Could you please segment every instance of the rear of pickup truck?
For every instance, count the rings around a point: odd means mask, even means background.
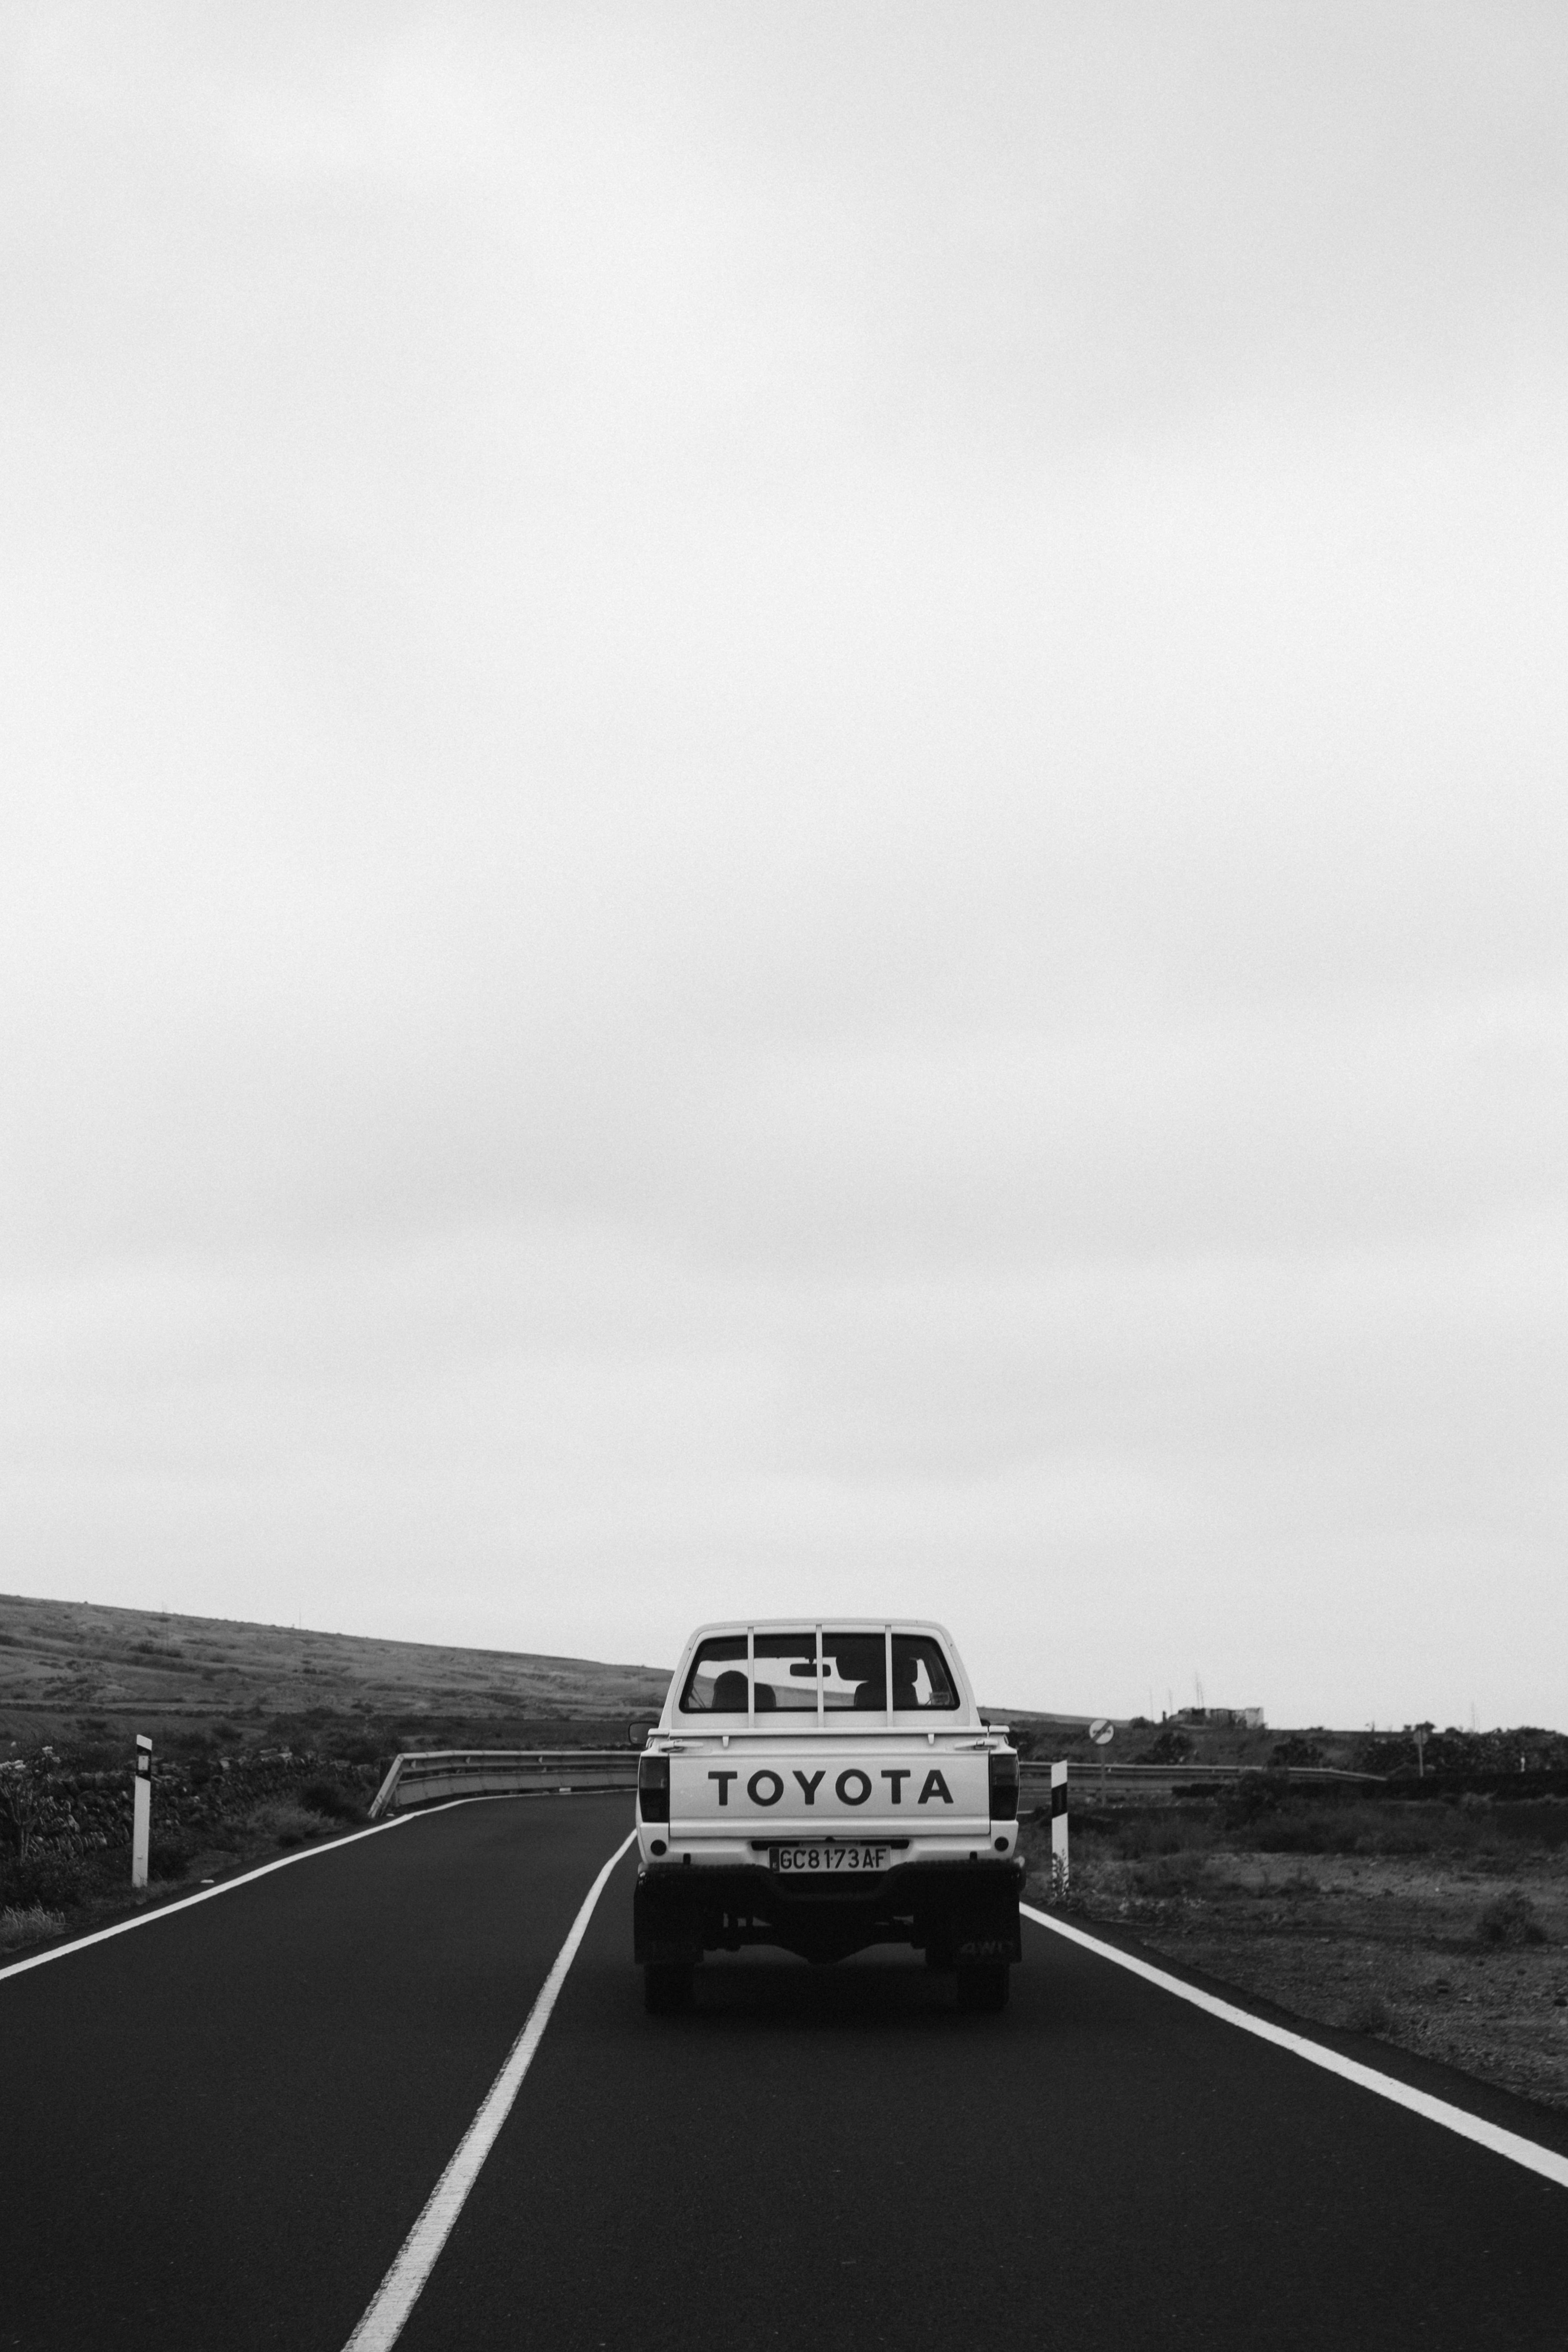
[[[1004,1733],[983,1723],[951,1637],[938,1625],[852,1621],[802,1624],[797,1621],[704,1626],[691,1638],[639,1763],[634,1942],[650,2010],[678,2009],[689,1996],[695,1969],[708,1953],[772,1944],[818,1964],[838,1960],[876,1943],[902,1943],[924,1951],[929,1967],[955,1970],[961,2006],[998,2009],[1006,2002],[1010,1967],[1021,1958],[1018,1905],[1024,1869],[1017,1853],[1017,1759]]]

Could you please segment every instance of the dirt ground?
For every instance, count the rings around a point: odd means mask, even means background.
[[[1532,1847],[1510,1838],[1503,1852],[1279,1853],[1229,1850],[1221,1843],[1149,1855],[1115,1851],[1127,1839],[1080,1837],[1075,1843],[1069,1908],[1131,1928],[1149,1948],[1321,2024],[1375,2036],[1560,2110],[1568,2110],[1568,1845]],[[1048,1870],[1036,1869],[1029,1899],[1049,1899]]]

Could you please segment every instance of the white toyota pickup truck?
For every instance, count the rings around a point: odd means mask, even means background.
[[[961,2007],[996,2010],[1007,2001],[1010,1966],[1021,1958],[1018,1900],[1025,1870],[1017,1853],[1018,1759],[1003,1731],[984,1724],[950,1635],[936,1623],[854,1621],[706,1624],[691,1637],[639,1760],[634,1938],[650,2011],[673,2011],[689,2000],[695,1967],[709,1951],[773,1944],[817,1963],[837,1960],[875,1943],[899,1942],[924,1950],[928,1967],[955,1969]]]

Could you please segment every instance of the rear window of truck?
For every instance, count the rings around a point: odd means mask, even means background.
[[[837,1632],[824,1628],[820,1678],[815,1630],[755,1634],[752,1666],[756,1713],[816,1712],[819,1680],[825,1711],[885,1710],[887,1706],[887,1655],[884,1635],[879,1632]],[[698,1646],[679,1698],[679,1712],[745,1717],[749,1708],[747,1636],[742,1633],[709,1637]],[[959,1706],[956,1685],[939,1643],[930,1634],[895,1633],[891,1636],[893,1706],[898,1712],[953,1710]]]

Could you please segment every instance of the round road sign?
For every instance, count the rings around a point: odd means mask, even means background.
[[[1089,1737],[1096,1745],[1104,1746],[1112,1740],[1114,1734],[1114,1727],[1110,1720],[1106,1718],[1097,1718],[1089,1725]]]

